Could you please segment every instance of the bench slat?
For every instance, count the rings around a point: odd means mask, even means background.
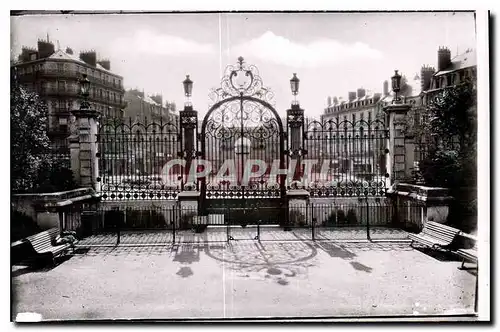
[[[451,237],[449,236],[443,235],[439,233],[431,232],[426,232],[425,234],[431,237],[433,237],[441,240],[447,242],[452,242],[454,238],[452,235]]]
[[[56,255],[60,253],[64,250],[73,246],[74,245],[69,243],[55,246],[52,244],[55,239],[60,233],[58,228],[53,228],[31,236],[26,238],[26,239],[31,245],[37,254],[45,254],[49,253],[53,255]]]
[[[425,234],[430,234],[428,235],[433,236],[445,239],[452,239],[456,237],[453,235],[449,236],[451,235],[441,233],[434,231],[430,230],[426,230]]]
[[[442,247],[448,246],[453,243],[454,240],[460,231],[460,230],[441,224],[434,222],[427,222],[421,232],[417,234],[409,234],[409,238],[413,241],[419,242],[423,244],[431,247],[435,245],[438,245]]]

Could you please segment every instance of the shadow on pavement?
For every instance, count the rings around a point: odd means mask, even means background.
[[[421,246],[421,247],[414,246],[414,249],[421,252],[426,255],[431,257],[439,261],[452,261],[461,262],[461,258],[452,252],[440,250],[437,250],[426,247]]]
[[[12,269],[11,277],[15,277],[29,273],[45,273],[50,271],[70,259],[73,255],[64,255],[66,256],[55,258],[55,265],[53,265],[47,260],[40,259],[23,261],[13,266]]]

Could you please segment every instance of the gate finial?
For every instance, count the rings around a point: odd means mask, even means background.
[[[244,61],[244,58],[241,56],[239,56],[238,59],[239,64],[241,67]]]

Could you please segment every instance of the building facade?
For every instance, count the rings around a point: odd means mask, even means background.
[[[359,120],[370,121],[376,119],[379,115],[379,110],[377,106],[382,97],[382,93],[377,93],[367,94],[366,89],[360,88],[355,92],[348,92],[348,97],[346,101],[341,97],[328,97],[331,102],[325,110],[322,116],[322,121],[333,120],[340,124],[343,121],[348,121],[354,124],[359,124]]]
[[[127,105],[122,115],[127,119],[130,118],[134,121],[143,121],[144,119],[148,119],[148,121],[159,122],[176,122],[178,119],[178,114],[176,110],[176,106],[174,102],[164,101],[162,96],[157,94],[148,96],[144,92],[137,89],[130,89],[125,92],[124,99]]]
[[[429,103],[441,90],[469,81],[476,87],[477,77],[477,60],[475,50],[468,49],[463,53],[451,58],[451,53],[449,49],[445,47],[439,47],[437,57],[437,71],[432,67],[426,66],[422,67],[422,77],[425,71],[426,77],[422,81],[422,87],[424,103],[425,104]]]
[[[49,41],[39,40],[36,49],[24,47],[16,62],[11,65],[17,72],[17,78],[19,83],[29,90],[36,92],[47,105],[48,113],[48,134],[54,145],[62,147],[67,146],[66,139],[70,134],[71,123],[73,119],[71,111],[79,108],[79,81],[85,73],[92,84],[89,99],[91,107],[99,112],[105,117],[122,117],[125,104],[124,98],[123,77],[112,72],[110,60],[97,60],[97,56],[95,51],[80,52],[79,56],[75,56],[71,48],[55,50],[54,44]]]

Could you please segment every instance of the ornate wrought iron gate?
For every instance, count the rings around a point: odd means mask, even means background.
[[[285,203],[285,179],[283,175],[271,176],[272,167],[286,168],[285,151],[285,136],[282,121],[272,104],[273,92],[264,86],[257,67],[245,63],[241,56],[236,65],[228,66],[221,81],[221,87],[212,91],[210,95],[213,104],[204,118],[199,136],[202,159],[211,163],[213,171],[201,180],[201,208],[204,214],[217,213],[230,207],[232,216],[243,222],[249,222],[260,217],[255,211],[259,206],[282,207]],[[245,172],[253,172],[261,174],[246,181]],[[252,211],[251,215],[237,211]],[[255,162],[255,160],[264,161],[266,165]]]
[[[161,120],[153,122],[147,120],[137,121],[118,119],[111,119],[100,124],[97,137],[99,164],[99,171],[100,193],[104,201],[143,200],[176,200],[181,187],[176,174],[181,174],[181,168],[173,168],[171,176],[167,177],[162,173],[162,169],[166,162],[177,157],[180,147],[182,138],[177,121],[168,122]]]

